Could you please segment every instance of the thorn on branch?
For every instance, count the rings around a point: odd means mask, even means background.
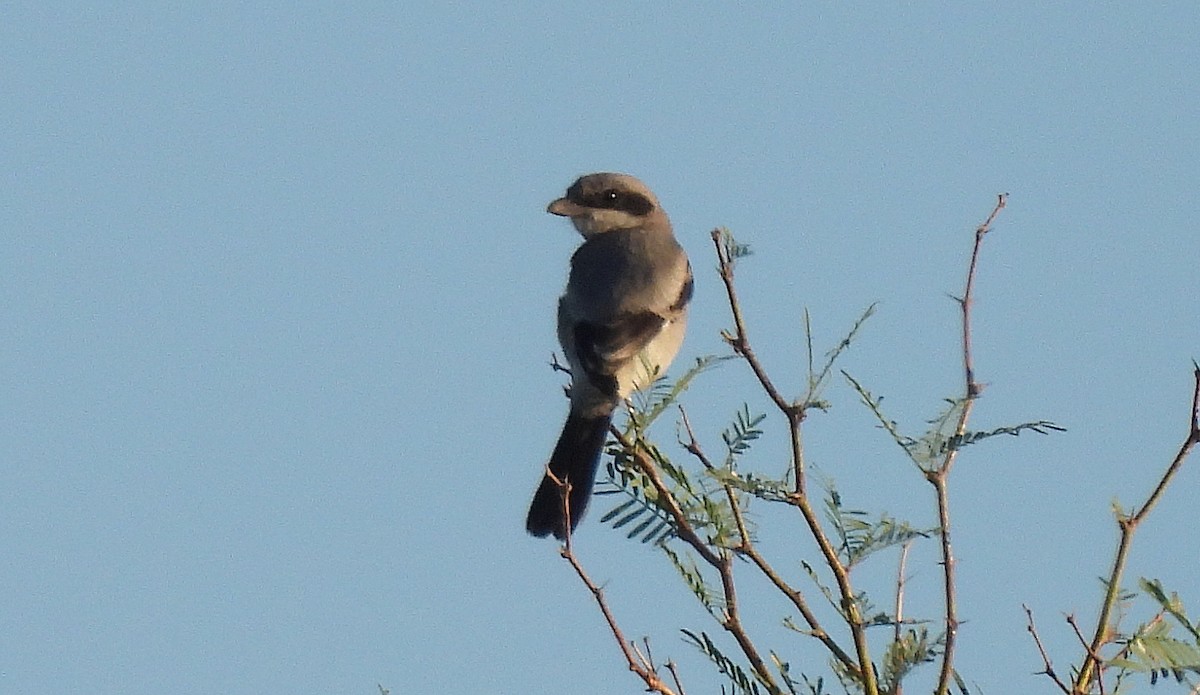
[[[1066,684],[1057,676],[1049,657],[1041,641],[1035,625],[1031,609],[1027,605],[1021,604],[1027,616],[1027,630],[1032,637],[1043,661],[1044,669],[1038,673],[1048,676],[1064,694],[1070,695],[1070,690]]]
[[[552,353],[550,364],[551,370],[565,373],[569,375],[572,373],[570,368],[560,362],[557,353]]]

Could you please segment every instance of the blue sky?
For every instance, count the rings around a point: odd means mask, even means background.
[[[725,5],[552,3],[424,8],[391,3],[95,7],[55,2],[7,4],[0,27],[1,292],[0,555],[0,693],[374,693],[378,682],[398,693],[629,693],[638,689],[590,600],[551,544],[524,536],[523,514],[565,412],[559,376],[546,367],[555,345],[552,313],[577,236],[543,208],[581,172],[630,171],[657,191],[698,274],[696,299],[681,362],[723,350],[717,332],[728,324],[707,232],[725,225],[757,252],[740,266],[739,284],[757,350],[789,394],[803,386],[803,308],[812,313],[818,346],[832,346],[869,303],[881,304],[844,363],[910,432],[960,388],[955,305],[974,229],[1002,191],[1012,195],[985,247],[977,286],[976,366],[988,388],[974,413],[979,429],[1045,418],[1068,427],[1067,434],[999,440],[965,451],[952,479],[961,588],[961,672],[986,692],[1049,692],[1019,606],[1028,602],[1060,667],[1079,657],[1062,612],[1092,621],[1115,538],[1109,503],[1142,498],[1185,434],[1192,359],[1200,355],[1200,241],[1194,222],[1200,148],[1200,11],[1192,4],[778,4],[741,12]],[[678,627],[714,631],[660,556],[605,528],[593,513],[578,533],[578,550],[631,636],[650,635],[657,656],[679,660],[689,692],[715,692],[718,676],[678,635]],[[827,393],[835,408],[807,423],[808,456],[852,504],[932,524],[931,492],[841,382]],[[1186,468],[1138,538],[1129,576],[1151,575],[1200,606],[1194,523],[1195,466]],[[743,364],[730,363],[701,380],[684,401],[709,447],[741,404],[768,410]],[[798,558],[816,559],[793,518],[762,508],[781,565],[799,581]],[[930,547],[910,561],[912,609],[936,610],[938,569]],[[823,655],[806,640],[765,629],[773,647],[806,672],[823,673]],[[773,414],[748,466],[780,471],[784,423]],[[787,608],[747,577],[752,613],[773,626]],[[860,579],[884,601],[895,557],[880,556]]]

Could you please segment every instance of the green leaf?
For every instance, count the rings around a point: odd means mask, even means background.
[[[765,413],[756,415],[751,413],[748,405],[744,403],[741,410],[735,413],[735,421],[721,433],[722,439],[726,446],[726,454],[724,466],[729,469],[733,468],[738,457],[748,451],[751,443],[759,438],[763,432],[758,426],[766,417]]]
[[[904,451],[907,456],[919,466],[923,465],[912,453],[911,448],[916,444],[916,440],[900,432],[896,422],[886,417],[881,408],[882,397],[876,397],[846,371],[842,369],[841,374],[848,381],[859,396],[861,401],[875,416],[880,425]]]
[[[636,507],[630,512],[613,523],[613,528],[621,528],[650,510],[645,507]]]
[[[1200,647],[1194,644],[1176,639],[1170,635],[1174,624],[1163,619],[1159,616],[1149,623],[1141,625],[1127,641],[1121,667],[1129,671],[1147,673],[1151,675],[1152,681],[1156,680],[1159,674],[1167,675],[1167,671],[1181,675],[1183,671],[1200,672]]]
[[[598,482],[596,495],[624,494],[629,498],[618,504],[602,516],[601,523],[611,523],[614,529],[619,529],[642,517],[642,521],[633,528],[634,532],[626,534],[630,540],[641,535],[641,542],[662,544],[674,536],[674,525],[669,515],[658,506],[654,496],[655,490],[635,475],[626,475],[610,468],[608,480]]]
[[[774,479],[752,473],[740,473],[727,469],[719,468],[706,471],[704,473],[722,485],[726,485],[764,500],[773,502],[788,501],[792,489],[785,480]]]
[[[601,517],[601,523],[607,523],[627,510],[632,506],[638,504],[638,500],[634,499],[630,499],[614,508]],[[597,491],[597,494],[610,494],[614,491]]]
[[[706,583],[699,567],[690,553],[682,556],[667,545],[661,545],[662,549],[685,583],[708,613],[719,620],[717,612],[718,608],[723,608],[723,603],[719,598],[719,594]]]
[[[758,676],[752,677],[737,663],[723,654],[713,640],[702,630],[698,635],[686,629],[680,629],[687,639],[710,659],[717,667],[719,672],[728,677],[735,692],[739,692],[748,695],[760,695]]]
[[[805,329],[807,341],[808,367],[808,390],[802,402],[806,405],[816,405],[822,390],[826,384],[833,365],[843,352],[848,349],[867,320],[874,314],[878,303],[872,303],[855,322],[848,333],[834,348],[827,352],[825,356],[826,360],[819,372],[813,373],[813,356],[811,324],[807,308],[804,315]]]
[[[948,407],[927,423],[931,426],[919,439],[901,433],[896,422],[888,418],[882,411],[882,398],[874,395],[843,369],[842,373],[858,394],[861,400],[876,417],[881,427],[887,431],[906,454],[922,471],[935,471],[945,456],[950,452],[1001,434],[1015,436],[1027,431],[1043,434],[1065,431],[1063,427],[1049,421],[1042,420],[1001,427],[985,431],[966,431],[960,434],[956,433],[963,412],[971,398],[945,399]]]
[[[898,520],[883,512],[876,520],[869,520],[867,512],[860,510],[849,510],[844,508],[841,497],[832,480],[826,479],[821,481],[827,492],[825,503],[826,515],[838,538],[841,556],[849,569],[876,552],[920,538],[930,537],[937,532],[937,528],[925,529],[915,528],[905,521]]]
[[[938,645],[930,640],[927,628],[923,627],[906,630],[898,638],[889,643],[883,658],[881,681],[882,689],[889,692],[895,691],[904,678],[914,669],[923,664],[933,662],[940,653]]]
[[[1158,602],[1165,613],[1169,615],[1200,644],[1200,630],[1190,620],[1186,614],[1182,601],[1176,593],[1172,592],[1169,596],[1159,580],[1142,578],[1138,581],[1140,588]]]
[[[732,233],[726,228],[721,228],[718,230],[720,237],[720,242],[724,251],[725,256],[729,259],[731,265],[738,259],[752,255],[752,251],[749,245],[737,243]]]
[[[634,397],[635,409],[637,416],[638,431],[644,431],[668,409],[677,402],[680,397],[698,376],[718,366],[727,360],[736,359],[734,355],[708,355],[697,358],[692,366],[673,382],[664,375],[657,378],[651,388],[645,391],[636,393]]]

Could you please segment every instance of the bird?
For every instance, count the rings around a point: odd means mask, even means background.
[[[634,392],[646,388],[667,369],[683,343],[694,282],[688,257],[674,236],[670,220],[652,191],[636,177],[620,173],[602,172],[582,176],[546,208],[549,213],[568,218],[584,240],[571,257],[567,285],[557,307],[557,334],[571,373],[569,412],[527,514],[526,529],[534,537],[553,535],[562,541],[575,529],[587,508],[604,444],[616,408]],[[569,484],[569,520],[564,516],[560,483]]]

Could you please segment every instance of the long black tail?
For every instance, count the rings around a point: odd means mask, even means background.
[[[600,456],[611,421],[611,414],[597,417],[585,417],[572,412],[568,417],[548,465],[550,472],[561,481],[569,481],[571,487],[569,498],[570,528],[574,530],[583,516],[591,496]],[[546,474],[537,489],[527,517],[526,528],[532,536],[542,537],[552,533],[561,540],[565,538],[567,526],[564,522],[560,488],[550,476]]]

